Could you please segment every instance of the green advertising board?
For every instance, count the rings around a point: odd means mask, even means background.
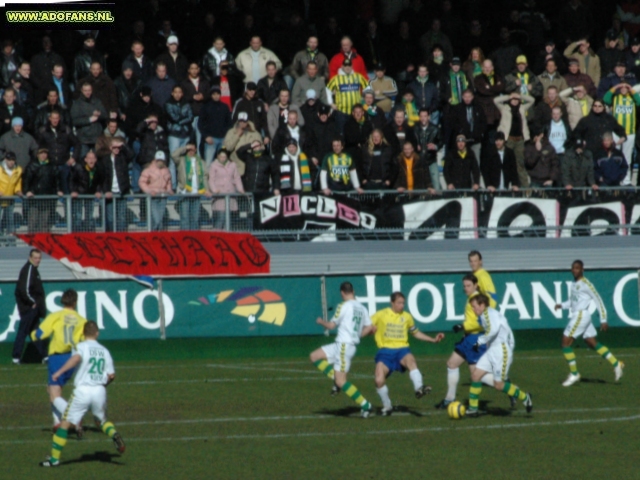
[[[208,337],[302,335],[320,334],[322,330],[314,321],[322,312],[321,281],[319,277],[247,277],[218,279],[179,279],[163,281],[163,299],[168,337]],[[326,278],[328,305],[334,308],[340,301],[339,286],[344,280],[352,281],[359,299],[371,312],[388,306],[390,293],[399,289],[407,296],[406,309],[414,316],[420,329],[426,331],[448,331],[455,322],[461,322],[466,299],[461,286],[462,274],[330,276]],[[64,289],[73,288],[79,292],[78,310],[85,316],[98,322],[104,339],[139,339],[159,337],[158,292],[131,281],[45,282],[48,311],[60,309],[60,298]],[[553,306],[567,298],[571,277],[569,271],[492,273],[501,309],[514,329],[563,328],[567,320],[567,311],[554,311]],[[638,299],[638,273],[634,270],[588,271],[588,277],[597,288],[606,306],[611,326],[640,326],[640,311]],[[14,284],[0,284],[0,343],[13,341],[19,320],[13,294]]]

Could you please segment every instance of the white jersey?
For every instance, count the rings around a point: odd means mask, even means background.
[[[570,299],[562,304],[562,309],[570,309],[572,314],[574,315],[581,311],[588,310],[591,300],[595,302],[599,312],[601,323],[607,323],[607,313],[603,301],[593,285],[584,277],[580,279],[572,283],[570,294]]]
[[[360,343],[361,332],[365,326],[371,325],[371,321],[367,309],[359,302],[355,300],[347,300],[338,306],[335,314],[332,320],[336,325],[338,330],[335,342],[356,345]]]
[[[511,329],[505,316],[495,309],[488,306],[484,313],[478,317],[478,321],[484,329],[484,333],[478,337],[478,345],[487,345],[488,350],[493,344],[506,344],[513,349],[515,345],[514,337]]]
[[[82,360],[75,377],[74,384],[76,387],[83,386],[103,386],[107,384],[108,380],[108,376],[115,373],[113,361],[109,351],[95,340],[88,340],[78,343],[73,353],[81,356]]]

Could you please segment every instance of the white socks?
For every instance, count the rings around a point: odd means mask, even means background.
[[[411,371],[410,370],[409,375],[414,387],[414,391],[420,389],[423,385],[423,379],[422,375],[418,369],[417,368]]]
[[[62,397],[58,397],[54,399],[52,405],[52,409],[54,424],[60,423],[62,415],[63,416],[68,404],[66,400]]]
[[[445,399],[449,401],[455,400],[457,387],[459,381],[460,375],[459,368],[452,369],[447,367],[447,378],[448,388],[447,393]]]
[[[385,384],[382,388],[377,388],[377,392],[381,399],[383,404],[383,408],[387,409],[391,409],[392,407],[391,401],[389,395],[388,387]]]

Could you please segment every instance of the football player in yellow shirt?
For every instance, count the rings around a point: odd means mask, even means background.
[[[395,371],[402,373],[407,369],[414,387],[416,398],[421,398],[431,391],[431,387],[423,384],[423,378],[417,366],[416,360],[409,348],[408,334],[419,340],[432,343],[439,343],[445,336],[442,332],[433,337],[425,334],[417,329],[412,315],[408,312],[404,311],[405,297],[401,292],[394,292],[391,296],[391,306],[374,314],[371,318],[372,323],[375,328],[375,341],[379,349],[375,358],[375,381],[378,393],[383,403],[381,415],[386,416],[390,415],[393,409],[385,379]]]
[[[477,250],[473,250],[468,255],[469,264],[473,274],[474,274],[477,279],[478,287],[478,291],[488,297],[490,301],[490,307],[495,309],[497,306],[497,297],[496,290],[490,275],[483,267],[483,261],[481,253]]]
[[[48,379],[47,391],[50,399],[54,422],[54,430],[58,425],[67,407],[67,402],[62,396],[62,388],[73,375],[74,369],[70,370],[55,380],[51,376],[62,367],[71,356],[71,352],[75,345],[83,340],[83,328],[87,320],[76,312],[78,296],[77,292],[71,288],[63,293],[61,301],[63,309],[48,315],[38,328],[30,334],[33,341],[41,340],[51,337],[49,344]],[[77,434],[82,435],[79,428]]]

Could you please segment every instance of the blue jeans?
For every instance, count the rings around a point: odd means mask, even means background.
[[[0,205],[0,232],[6,232],[7,234],[11,234],[15,232],[14,211],[14,203],[13,199],[8,201],[3,201]]]
[[[61,189],[65,195],[71,194],[69,180],[71,171],[71,167],[64,163],[58,167],[60,176],[61,185]]]
[[[163,230],[163,221],[166,210],[167,198],[151,198],[150,202],[151,212],[151,231],[158,231]]]
[[[180,200],[179,210],[180,212],[180,228],[182,231],[193,230],[199,230],[200,198],[199,196],[194,195],[192,196],[187,196]]]
[[[199,116],[194,116],[194,118],[192,124],[192,128],[195,135],[195,144],[199,150],[199,148],[202,137],[201,133],[197,127],[199,119]]]
[[[181,138],[173,136],[168,136],[168,142],[170,155],[176,150],[181,147],[187,145],[189,138]],[[177,184],[177,177],[176,166],[174,162],[171,158],[167,158],[167,162],[172,178],[172,188],[175,192]]]
[[[336,110],[333,114],[335,117],[335,122],[337,130],[340,135],[344,135],[343,134],[344,127],[349,117],[349,115],[345,113]]]
[[[96,226],[93,216],[94,208],[94,199],[71,199],[72,221],[72,232],[95,232]],[[84,214],[84,220],[82,219]]]
[[[212,213],[213,223],[213,229],[216,230],[224,230],[225,228],[225,211],[215,211],[215,209]]]
[[[127,229],[127,209],[126,198],[118,196],[118,197],[115,196],[111,199],[106,199],[105,209],[106,231],[126,231]],[[114,202],[115,204],[115,230],[114,229]]]
[[[439,169],[437,161],[429,165],[429,170],[432,183],[434,189],[438,191],[442,190],[441,184],[440,181]]]
[[[81,144],[80,154],[80,158],[83,162],[88,151],[95,148],[95,144]]]
[[[223,146],[224,138],[218,138],[212,137],[214,142],[210,145],[205,140],[204,145],[204,158],[207,172],[209,168],[217,153]]]

